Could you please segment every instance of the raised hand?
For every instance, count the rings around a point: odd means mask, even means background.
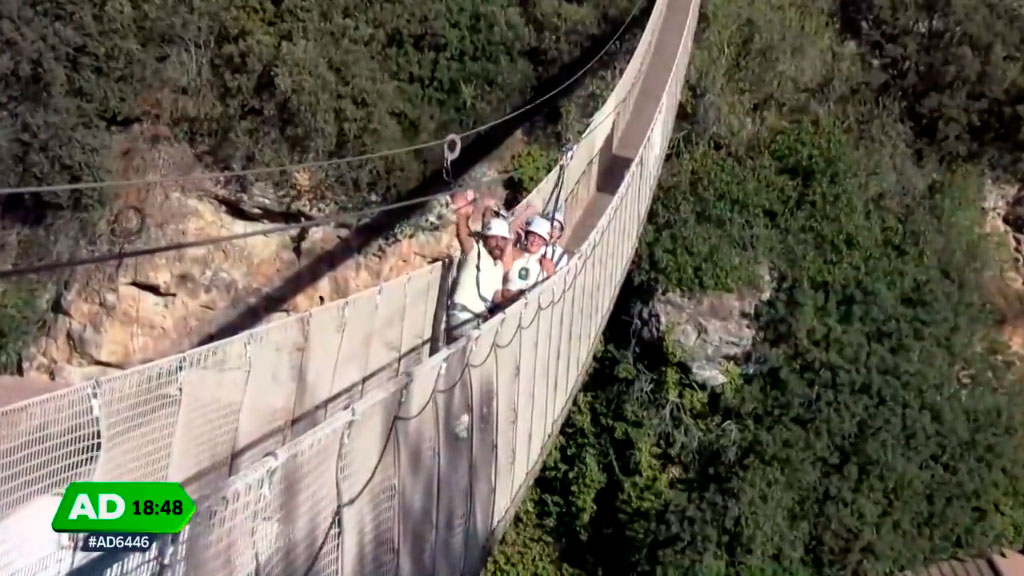
[[[476,193],[471,189],[456,191],[452,196],[453,209],[458,214],[470,214],[472,212],[476,198]]]

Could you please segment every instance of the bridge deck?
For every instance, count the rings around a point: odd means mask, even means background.
[[[566,242],[567,251],[575,251],[582,245],[603,216],[621,185],[626,174],[636,157],[657,111],[666,79],[675,63],[675,58],[683,32],[687,25],[690,2],[686,2],[686,10],[681,7],[667,11],[659,29],[648,65],[626,124],[613,146],[601,157],[595,194],[591,198],[572,227]]]

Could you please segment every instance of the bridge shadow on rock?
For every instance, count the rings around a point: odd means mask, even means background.
[[[349,238],[332,249],[319,255],[283,280],[281,284],[264,294],[255,302],[245,307],[232,319],[217,328],[200,341],[201,346],[230,337],[257,326],[268,315],[281,310],[286,303],[391,231],[399,224],[422,213],[424,205],[420,204],[379,213],[353,230]],[[464,143],[462,153],[452,165],[452,179],[464,177],[478,163],[497,150],[516,130],[547,112],[575,90],[588,74],[583,74],[558,94],[517,116],[497,125]],[[581,70],[609,44],[622,25],[620,21],[605,31],[587,46],[577,58],[563,66],[553,76],[539,83],[525,105],[531,105],[552,92]],[[405,201],[419,199],[443,192],[448,185],[440,168],[398,200]],[[649,3],[637,15],[627,29],[627,34],[643,28],[654,3]],[[436,162],[440,164],[441,152],[439,148]]]

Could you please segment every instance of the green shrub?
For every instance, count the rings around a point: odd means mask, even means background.
[[[593,118],[611,93],[628,62],[643,30],[645,22],[636,18],[622,32],[618,39],[578,82],[569,87],[557,104],[523,128],[522,132],[529,144],[513,156],[511,164],[512,174],[506,179],[505,186],[509,193],[504,201],[507,207],[514,207],[524,198],[557,166],[560,152],[566,147],[578,142]],[[567,181],[564,185],[567,189],[574,185]]]
[[[597,358],[594,372],[536,486],[537,520],[523,519],[524,531],[548,525],[561,561],[587,573],[758,574],[882,574],[1018,541],[1024,527],[1024,473],[1022,388],[983,337],[992,318],[981,296],[990,247],[979,233],[975,204],[980,180],[972,175],[921,174],[909,149],[894,146],[882,153],[823,119],[784,126],[732,147],[681,141],[663,178],[638,266],[660,288],[690,289],[741,284],[744,261],[771,260],[780,279],[770,300],[757,311],[759,338],[751,354],[756,369],[729,386],[707,390],[694,384],[680,355],[660,343],[637,343],[624,338],[629,326],[609,325],[610,348]],[[890,188],[885,163],[898,169],[908,188]]]
[[[531,192],[537,185],[541,183],[548,173],[558,165],[558,149],[541,142],[537,143],[530,143],[514,155],[511,162],[512,174],[506,181],[505,185],[509,192],[505,205],[514,206]]]
[[[428,2],[408,0],[390,2],[241,0],[113,2],[70,0],[64,2],[18,1],[0,4],[0,188],[132,177],[116,159],[117,139],[131,126],[145,124],[168,127],[177,141],[191,145],[208,169],[238,169],[356,155],[408,146],[484,124],[524,104],[541,81],[575,58],[608,27],[619,24],[633,4],[631,0],[573,0]],[[312,196],[291,186],[289,174],[261,175],[257,179],[272,186],[283,206],[324,213],[394,201],[440,165],[439,148],[310,171]],[[0,204],[1,212],[27,214],[41,225],[25,231],[16,264],[110,249],[102,224],[109,193],[76,191],[28,197],[6,196]],[[224,184],[243,191],[255,183],[253,178],[236,178]]]
[[[502,540],[502,546],[495,551],[485,568],[484,575],[489,576],[580,576],[580,572],[569,567],[558,559],[557,545],[549,533],[552,527],[538,518],[536,510],[537,504],[535,497],[529,497],[522,504],[517,512],[516,528],[507,533],[507,537]]]
[[[728,150],[717,153],[724,163],[765,184],[770,203],[756,196],[727,198],[728,212],[744,214],[775,234],[766,252],[780,272],[781,282],[756,319],[761,334],[753,353],[762,366],[719,413],[737,426],[742,446],[705,444],[715,458],[679,484],[686,497],[676,497],[664,512],[672,525],[649,528],[661,536],[657,565],[693,569],[712,557],[723,557],[736,570],[773,563],[817,573],[883,573],[1015,541],[1024,522],[1020,506],[1024,454],[1019,449],[1024,422],[1017,412],[1021,390],[982,339],[990,320],[980,289],[989,256],[974,210],[979,183],[975,177],[938,176],[919,189],[890,190],[879,177],[874,148],[859,148],[833,126],[805,126],[784,130],[748,161],[731,158]],[[712,200],[702,186],[678,187],[670,179],[660,198],[697,193],[696,206],[708,206]],[[705,255],[697,234],[689,258]],[[889,154],[906,161],[909,155],[892,149]],[[665,465],[691,458],[685,451]],[[894,193],[907,195],[906,202],[895,202]],[[917,169],[909,162],[902,169],[909,174]],[[765,215],[764,206],[779,208]],[[648,408],[659,410],[664,399]]]
[[[1024,6],[1012,0],[981,0],[970,2],[947,0],[843,0],[839,3],[842,20],[847,31],[865,47],[876,66],[876,86],[882,93],[900,100],[907,120],[925,146],[934,147],[943,157],[953,160],[983,160],[1017,178],[1024,177],[1024,42]]]
[[[0,287],[0,374],[19,373],[22,352],[38,334],[43,325],[44,314],[46,310],[40,290],[31,285],[25,285],[18,283],[8,282]]]
[[[973,157],[943,147],[954,140],[911,140],[922,126],[907,131],[888,99],[877,100],[876,74],[838,34],[832,3],[779,0],[758,3],[723,1],[702,4],[703,28],[698,36],[682,108],[683,127],[665,166],[629,284],[638,289],[622,296],[620,306],[630,310],[656,290],[731,290],[750,283],[759,264],[771,263],[778,279],[772,295],[753,318],[759,331],[745,371],[720,388],[707,390],[692,383],[687,366],[665,342],[632,342],[629,314],[615,313],[605,335],[608,343],[571,414],[569,424],[536,485],[536,512],[516,523],[516,530],[547,530],[558,560],[589,574],[882,574],[1019,542],[1024,533],[1024,425],[1021,375],[1005,362],[1002,345],[989,339],[994,315],[984,298],[991,275],[992,247],[980,232],[981,177],[971,172],[955,172],[927,158]],[[1013,87],[1013,57],[989,68],[993,82]],[[939,62],[968,56],[940,52],[950,44],[933,44],[930,52],[900,56]],[[935,109],[955,119],[970,102],[955,99]],[[996,30],[990,54],[1012,42]],[[1011,116],[1012,98],[987,103]],[[981,31],[965,31],[968,41],[977,41]],[[986,151],[1000,150],[966,138]],[[966,16],[972,6],[955,6]]]

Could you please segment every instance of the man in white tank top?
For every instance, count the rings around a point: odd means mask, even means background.
[[[486,222],[480,238],[475,237],[470,228],[469,221],[473,208],[471,203],[456,210],[456,231],[462,255],[452,292],[447,316],[448,326],[448,343],[454,342],[477,328],[494,308],[502,303],[503,263],[511,242],[511,233],[508,221],[499,217],[495,217]]]
[[[524,246],[523,250],[516,250],[514,257],[505,274],[503,297],[506,302],[526,291],[548,276],[554,273],[554,267],[552,263],[543,253],[550,238],[551,224],[548,220],[541,218],[532,218],[527,223],[525,231]]]

